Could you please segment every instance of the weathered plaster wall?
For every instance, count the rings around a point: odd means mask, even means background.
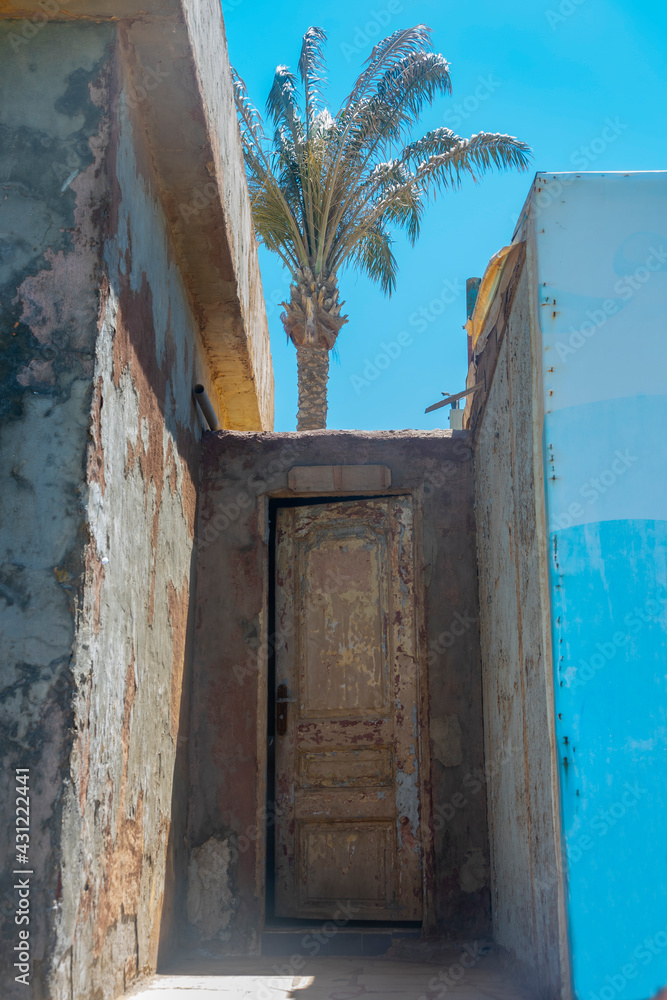
[[[140,83],[160,79],[160,59],[174,58],[171,86],[179,94],[195,73],[181,18],[169,25],[152,23],[150,76],[130,25],[41,19],[39,29],[25,36],[23,22],[0,22],[0,87],[4,97],[0,120],[1,291],[2,409],[0,420],[0,596],[4,600],[2,729],[3,801],[13,803],[11,780],[15,766],[31,767],[32,991],[19,987],[19,996],[105,1000],[117,996],[140,971],[155,969],[159,947],[169,948],[176,932],[175,916],[184,911],[188,693],[194,593],[194,539],[201,423],[191,392],[199,381],[216,397],[196,293],[197,242],[175,237],[171,215],[197,187],[182,171],[179,191],[169,190],[169,151],[155,141],[155,117],[164,133],[177,134],[182,104],[169,102],[169,86],[152,95]],[[230,283],[220,314],[241,316],[240,284],[250,305],[234,335],[239,343],[257,319],[257,360],[221,399],[242,423],[245,406],[250,428],[271,422],[272,380],[254,244],[248,243],[217,281]],[[5,872],[2,899],[3,966],[16,939],[14,882]],[[206,135],[207,121],[201,107],[198,115],[184,112],[182,161],[198,170],[201,142],[189,147],[191,121]],[[206,265],[229,254],[213,228],[206,232]],[[224,198],[248,214],[243,176],[230,176],[240,187]],[[2,813],[8,843],[13,843],[12,808]],[[260,401],[256,366],[265,372]],[[196,87],[186,98],[204,100]]]
[[[267,685],[267,626],[268,550],[267,497],[293,495],[287,488],[287,472],[294,465],[381,464],[391,468],[393,491],[412,491],[421,510],[422,563],[425,599],[421,657],[428,661],[431,749],[425,748],[428,794],[433,795],[435,856],[426,858],[431,926],[453,935],[484,934],[489,928],[488,854],[484,781],[471,454],[467,434],[404,432],[382,434],[345,432],[255,435],[225,432],[207,437],[203,450],[202,497],[198,527],[198,576],[196,642],[192,708],[191,793],[188,838],[193,853],[217,837],[216,871],[221,893],[230,902],[220,913],[217,927],[206,926],[207,947],[239,953],[256,950],[264,912],[265,784]],[[193,898],[190,916],[196,918],[196,902]]]
[[[108,128],[106,113],[113,31],[103,25],[46,26],[13,56],[8,36],[13,24],[0,23],[0,92],[0,210],[3,253],[0,258],[0,349],[2,353],[0,445],[0,539],[2,627],[0,665],[3,694],[0,743],[2,750],[3,842],[14,845],[13,768],[29,766],[31,783],[31,944],[34,984],[43,979],[45,958],[52,943],[52,906],[60,906],[63,890],[57,859],[61,844],[74,720],[72,701],[77,682],[72,656],[76,617],[81,611],[86,537],[86,461],[101,277],[105,194],[104,160]],[[3,966],[18,937],[14,917],[16,896],[5,858],[2,895]],[[3,971],[3,983],[14,979]]]
[[[525,963],[538,996],[555,999],[561,995],[561,965],[559,956],[561,867],[559,861],[553,734],[553,698],[545,582],[546,572],[544,510],[541,464],[533,458],[535,428],[542,424],[534,419],[533,355],[531,350],[528,267],[524,267],[509,310],[498,319],[499,336],[489,338],[474,378],[487,381],[487,395],[475,427],[475,491],[480,597],[480,629],[482,656],[494,939]]]
[[[62,854],[63,880],[62,921],[58,929],[55,958],[60,976],[54,996],[115,996],[141,971],[156,968],[165,890],[173,893],[174,871],[179,865],[185,811],[183,789],[174,779],[179,741],[188,739],[180,724],[184,679],[188,671],[188,629],[192,606],[192,554],[198,470],[198,419],[192,400],[192,383],[206,380],[206,370],[183,280],[174,260],[135,103],[125,84],[122,56],[117,55],[108,164],[110,202],[93,385],[91,437],[88,458],[88,528],[91,540],[86,552],[86,586],[75,657],[78,678],[72,770]]]

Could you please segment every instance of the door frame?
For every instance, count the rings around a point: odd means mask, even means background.
[[[389,498],[393,496],[407,496],[411,499],[414,521],[413,557],[414,561],[415,638],[417,653],[417,736],[418,786],[422,859],[422,886],[423,902],[422,937],[431,934],[436,930],[434,833],[431,772],[432,761],[429,732],[429,680],[426,635],[425,587],[423,575],[422,514],[419,488],[392,487],[362,492],[346,491],[321,493],[280,490],[266,493],[258,499],[261,506],[259,513],[267,545],[264,586],[264,606],[262,644],[266,651],[259,676],[258,761],[258,820],[256,885],[261,888],[262,931],[270,927],[296,923],[288,918],[275,918],[272,911],[273,891],[272,883],[274,838],[269,797],[273,789],[272,756],[268,745],[275,726],[275,664],[274,659],[275,637],[275,586],[273,578],[275,566],[275,510],[280,507],[316,505],[335,502]],[[322,920],[314,919],[311,925],[322,925]]]

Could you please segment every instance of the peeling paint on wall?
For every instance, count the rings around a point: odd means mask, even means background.
[[[0,113],[0,206],[4,252],[0,257],[0,345],[3,355],[0,413],[0,461],[9,472],[0,486],[0,597],[4,603],[2,781],[10,780],[13,766],[31,767],[34,869],[32,950],[35,988],[54,1000],[112,1000],[141,972],[154,969],[160,944],[185,906],[186,717],[193,608],[193,559],[200,425],[191,390],[194,382],[210,383],[196,315],[174,252],[137,103],[129,96],[126,63],[115,25],[53,21],[0,69],[0,84],[7,98]],[[4,945],[13,941],[13,913],[6,905],[1,915]]]
[[[489,344],[481,355],[480,370],[487,372],[488,392],[476,429],[475,476],[483,674],[487,788],[490,828],[494,939],[524,963],[537,988],[560,996],[559,918],[558,903],[559,881],[553,811],[548,677],[549,654],[544,642],[541,571],[533,457],[531,358],[528,269],[524,267],[512,296],[507,294],[505,316],[499,320],[499,337],[495,350]]]
[[[81,841],[89,846],[78,870],[72,863],[65,891],[78,911],[75,929],[63,927],[59,942],[63,956],[73,934],[79,987],[112,997],[121,967],[125,985],[138,973],[156,967],[171,825],[184,819],[173,814],[172,783],[178,742],[190,601],[190,579],[196,497],[196,418],[189,391],[197,375],[197,330],[178,271],[172,259],[168,235],[152,185],[151,175],[143,173],[134,152],[141,147],[121,90],[118,95],[118,118],[112,132],[110,169],[117,231],[109,234],[105,247],[107,276],[103,291],[95,365],[90,449],[88,574],[77,662],[87,680],[77,699],[77,738],[96,765],[79,794]],[[65,844],[65,865],[71,853]]]
[[[35,989],[43,989],[52,937],[51,916],[66,912],[62,897],[63,875],[57,853],[69,818],[64,786],[73,739],[73,694],[78,678],[71,659],[76,619],[82,606],[87,534],[85,519],[85,468],[101,262],[101,207],[105,200],[104,153],[109,124],[106,114],[110,28],[100,25],[76,26],[72,32],[52,24],[16,60],[4,57],[0,65],[0,86],[5,96],[0,116],[0,228],[3,234],[0,270],[0,348],[3,357],[0,414],[0,467],[6,471],[0,489],[0,578],[3,582],[2,683],[2,782],[11,781],[14,766],[31,767],[31,861],[33,865],[31,941]],[[9,904],[2,913],[3,947],[14,938],[13,909]],[[91,774],[85,745],[76,761],[84,788]],[[0,23],[2,52],[9,52],[6,23]],[[3,878],[2,899],[11,904],[11,882]]]

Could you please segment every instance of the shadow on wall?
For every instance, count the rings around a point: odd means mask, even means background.
[[[182,944],[187,910],[188,859],[187,826],[190,775],[189,758],[191,691],[193,668],[195,615],[196,611],[194,600],[189,602],[184,643],[183,669],[178,720],[175,727],[177,744],[173,770],[170,824],[166,852],[165,878],[157,960],[157,968],[162,967]],[[196,550],[193,546],[190,567],[190,595],[196,594]]]

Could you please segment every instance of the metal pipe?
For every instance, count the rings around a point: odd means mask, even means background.
[[[220,429],[220,424],[214,408],[209,398],[203,385],[197,384],[193,389],[194,396],[211,431],[216,431]]]
[[[447,396],[442,400],[437,403],[432,405],[425,409],[425,414],[453,403],[475,391],[482,383],[475,383],[474,385],[459,393]]]

